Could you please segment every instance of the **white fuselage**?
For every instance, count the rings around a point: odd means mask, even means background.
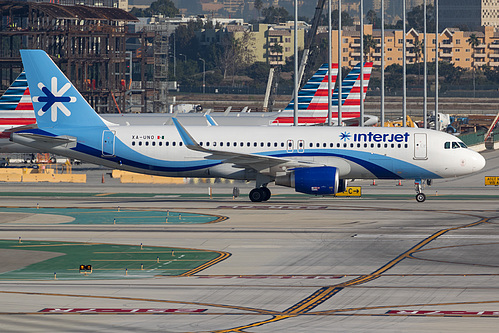
[[[407,128],[312,127],[187,127],[188,132],[204,148],[217,151],[270,156],[312,165],[334,166],[338,168],[341,179],[427,179],[453,177],[474,172],[483,168],[485,161],[481,155],[467,148],[455,136],[430,130]],[[220,177],[253,180],[257,172],[268,175],[272,180],[280,173],[287,171],[286,165],[266,169],[264,164],[254,168],[242,167],[237,163],[231,163],[229,159],[223,161],[211,159],[208,153],[190,150],[184,144],[176,128],[172,126],[115,126],[103,131],[102,127],[78,129],[73,132],[77,145],[73,149],[62,145],[46,144],[14,135],[14,141],[47,151],[115,168],[157,175],[184,177]],[[446,142],[457,142],[457,147],[446,148]],[[51,132],[57,136],[59,131],[55,127]],[[71,132],[64,128],[60,135]]]

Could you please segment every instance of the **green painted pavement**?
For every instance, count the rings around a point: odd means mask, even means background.
[[[67,222],[62,224],[103,224],[108,225],[112,224],[123,225],[141,225],[148,224],[152,225],[165,224],[196,224],[213,223],[225,220],[227,218],[222,216],[169,211],[120,209],[94,209],[72,208],[28,208],[18,207],[12,208],[10,207],[0,208],[0,212],[15,212],[37,214],[45,214],[69,216],[75,219],[71,222]]]
[[[0,240],[0,254],[2,249],[52,252],[61,256],[49,259],[0,274],[0,279],[7,280],[18,280],[22,279],[39,280],[52,280],[56,278],[60,280],[103,279],[144,278],[150,278],[157,275],[167,276],[190,275],[189,272],[196,272],[212,265],[228,257],[228,253],[222,252],[177,248],[146,246],[141,248],[140,244],[136,246],[93,243],[61,242],[43,241],[26,241]],[[92,265],[93,270],[91,274],[85,275],[79,272],[79,265]],[[19,258],[23,258],[21,252]],[[9,255],[14,257],[15,253]],[[22,261],[18,264],[22,266]]]

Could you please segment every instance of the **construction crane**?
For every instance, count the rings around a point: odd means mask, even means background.
[[[298,73],[299,74],[298,78],[299,86],[301,86],[302,79],[308,62],[311,47],[315,38],[318,28],[324,5],[326,0],[318,0],[314,16],[312,22],[312,26],[307,35],[305,39],[304,51],[301,60]],[[275,95],[277,90],[277,86],[279,78],[280,70],[275,71],[274,68],[270,68],[269,77],[265,96],[264,101],[263,109],[266,111],[272,111],[272,106],[274,105]]]

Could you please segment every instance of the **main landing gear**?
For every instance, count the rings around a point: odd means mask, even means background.
[[[261,186],[263,187],[256,188],[250,191],[249,196],[250,200],[253,202],[260,202],[269,200],[271,196],[271,191],[265,186]]]

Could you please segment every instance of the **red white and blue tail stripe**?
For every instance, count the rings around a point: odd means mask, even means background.
[[[298,123],[303,125],[323,123],[327,122],[328,100],[327,84],[328,80],[328,74],[327,72],[328,64],[323,64],[305,86],[299,91],[298,98],[299,108]],[[360,117],[360,63],[358,63],[345,78],[342,82],[342,119],[346,120]],[[337,122],[338,114],[338,87],[335,88],[338,69],[338,64],[332,64],[332,79],[334,83],[333,87],[332,104],[333,108],[332,113],[333,122]],[[278,116],[272,124],[293,124],[293,119],[294,101],[291,101],[288,105]],[[364,80],[363,84],[364,90],[363,99],[365,99],[373,64],[371,61],[364,64],[363,74]]]
[[[36,123],[33,106],[31,100],[30,94],[26,77],[23,71],[0,98],[0,130],[2,131],[15,127],[28,125]],[[0,137],[7,136],[7,137],[11,134],[0,133]]]

